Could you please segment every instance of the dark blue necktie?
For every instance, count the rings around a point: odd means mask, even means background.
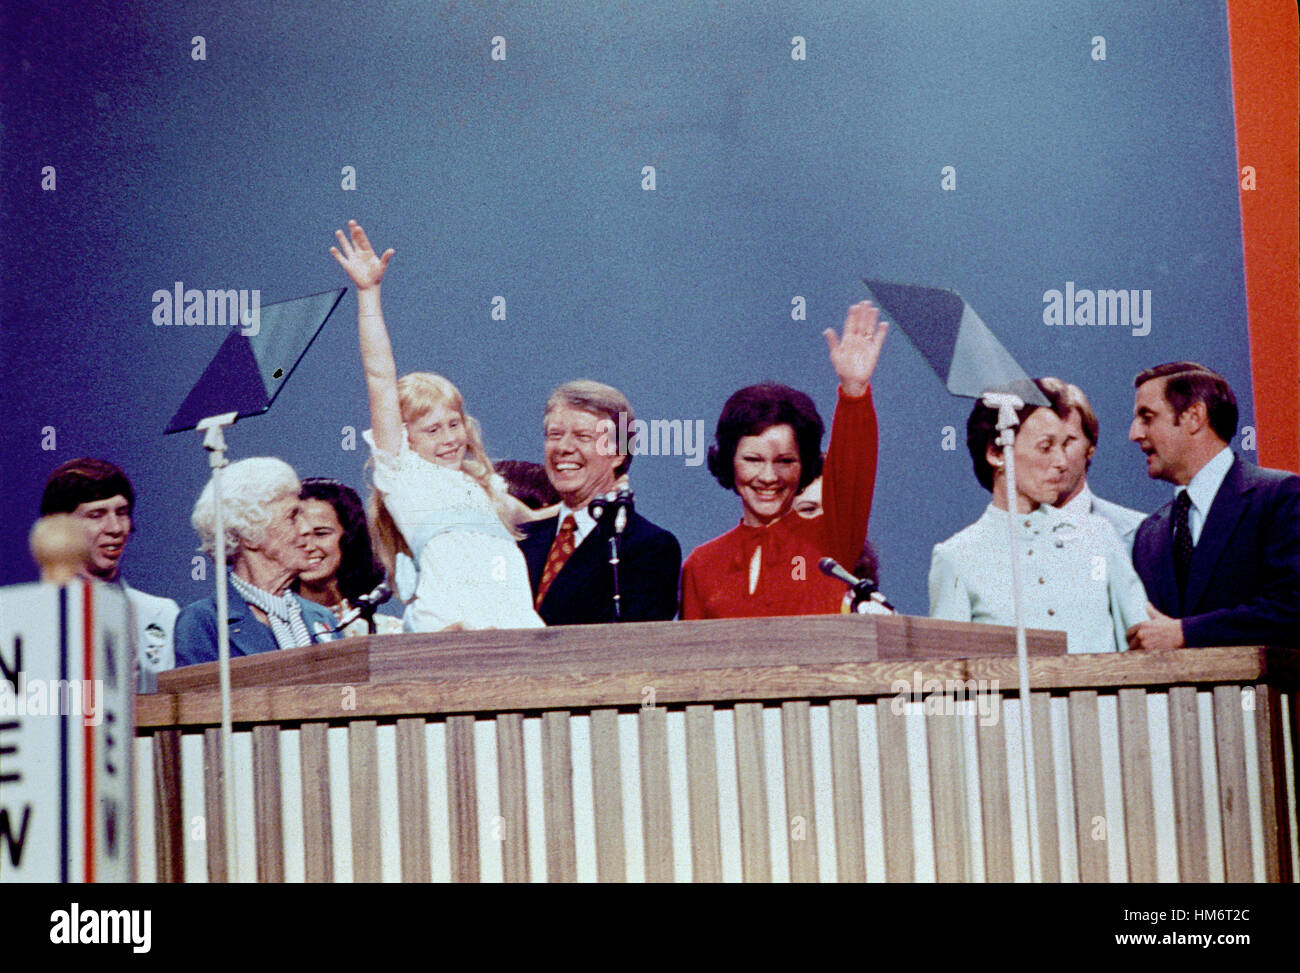
[[[1185,489],[1175,499],[1173,514],[1173,558],[1180,599],[1185,596],[1188,576],[1194,548],[1191,534],[1189,513],[1191,505],[1191,498]]]

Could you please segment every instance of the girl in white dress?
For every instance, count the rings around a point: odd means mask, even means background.
[[[399,381],[381,308],[380,282],[395,251],[390,248],[379,258],[356,220],[349,221],[351,238],[336,230],[339,246],[329,250],[358,288],[360,350],[367,383],[372,428],[362,434],[372,451],[374,496],[371,520],[376,549],[406,606],[403,622],[406,631],[425,632],[453,628],[477,629],[543,627],[534,609],[526,562],[516,544],[516,525],[530,516],[527,508],[510,496],[485,453],[476,421],[465,414],[461,394],[448,379],[426,372],[408,374]]]

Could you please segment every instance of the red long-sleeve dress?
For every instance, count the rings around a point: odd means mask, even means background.
[[[878,429],[870,389],[860,397],[849,397],[840,388],[823,474],[823,514],[815,518],[804,518],[792,510],[769,527],[754,527],[743,524],[693,550],[682,567],[680,618],[693,619],[839,613],[846,585],[823,574],[818,567],[819,558],[830,555],[849,570],[859,557],[866,536],[876,474]],[[762,546],[760,573],[753,594],[749,592],[750,563],[756,547]]]

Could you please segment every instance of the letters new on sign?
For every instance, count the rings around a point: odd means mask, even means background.
[[[127,600],[120,587],[80,581],[64,585],[30,584],[0,588],[0,881],[52,882],[131,881],[133,872],[132,755],[134,727],[134,658]]]

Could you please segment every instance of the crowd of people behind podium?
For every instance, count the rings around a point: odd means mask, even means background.
[[[457,387],[441,375],[421,371],[398,377],[382,309],[380,283],[395,252],[378,255],[354,221],[330,250],[358,290],[358,335],[371,415],[368,505],[346,484],[323,478],[302,478],[280,458],[238,460],[222,470],[220,518],[209,481],[190,517],[203,554],[215,554],[219,521],[229,567],[227,617],[232,658],[366,634],[845,612],[852,603],[844,583],[816,569],[826,556],[878,583],[879,569],[867,535],[876,473],[878,431],[870,384],[888,328],[871,301],[850,307],[841,332],[824,332],[839,389],[826,452],[824,423],[809,395],[770,382],[737,390],[723,406],[707,461],[714,478],[740,499],[740,523],[682,558],[677,538],[645,517],[630,500],[631,441],[620,443],[613,430],[635,428],[633,407],[617,388],[586,379],[557,386],[542,408],[543,464],[493,461]],[[1239,423],[1235,396],[1223,376],[1196,362],[1170,362],[1138,374],[1129,436],[1145,457],[1147,475],[1175,487],[1171,500],[1150,516],[1100,499],[1086,483],[1099,438],[1099,420],[1082,389],[1053,377],[1033,381],[1046,405],[1025,404],[1017,413],[1012,492],[993,408],[977,400],[966,427],[974,476],[992,499],[974,523],[933,548],[928,588],[932,618],[1014,625],[1011,534],[1018,543],[1024,625],[1065,632],[1070,653],[1245,645],[1300,645],[1300,476],[1246,463],[1229,448]],[[79,458],[50,473],[33,536],[34,552],[58,528],[77,539],[78,574],[122,586],[131,605],[141,671],[153,672],[217,659],[218,617],[215,595],[185,605],[130,588],[119,569],[134,529],[134,490],[125,472],[107,460]],[[390,587],[402,618],[374,609]]]

